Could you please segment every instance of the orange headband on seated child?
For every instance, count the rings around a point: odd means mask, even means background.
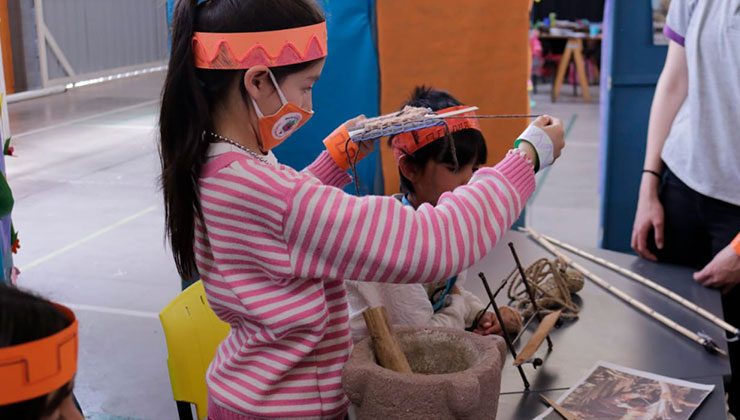
[[[445,124],[421,129],[414,131],[401,133],[396,135],[392,138],[391,145],[392,150],[397,161],[406,155],[411,155],[421,148],[441,138],[445,137],[447,133],[453,133],[467,129],[481,130],[479,122],[477,118],[469,118],[474,117],[477,113],[473,110],[454,117],[445,119]],[[442,114],[469,107],[462,105],[447,108],[436,111],[436,114]]]
[[[16,403],[45,395],[57,390],[69,382],[74,378],[77,368],[78,334],[78,323],[73,312],[62,305],[53,305],[70,320],[71,324],[62,330],[50,336],[38,340],[0,349],[0,406]]]
[[[196,32],[192,38],[195,63],[195,67],[205,69],[219,69],[224,70],[247,69],[256,65],[264,65],[268,67],[283,66],[307,62],[324,57],[328,54],[326,21],[313,25],[273,31],[238,33],[220,33]]]

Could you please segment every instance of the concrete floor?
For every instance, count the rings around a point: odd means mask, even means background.
[[[15,260],[21,271],[19,284],[54,300],[70,304],[80,319],[79,369],[75,392],[85,412],[94,418],[127,417],[153,419],[177,418],[166,368],[166,348],[157,314],[179,290],[180,284],[171,257],[164,247],[162,204],[156,185],[158,163],[154,134],[162,73],[150,76],[79,89],[66,94],[10,105],[10,118],[17,158],[7,158],[8,176],[15,195],[14,223],[20,233],[21,249]]]
[[[17,158],[7,158],[8,176],[15,195],[14,222],[20,233],[22,247],[14,262],[22,270],[19,285],[71,306],[79,316],[81,334],[78,373],[75,392],[88,417],[98,419],[122,418],[175,419],[177,415],[167,375],[166,348],[157,314],[179,291],[181,285],[170,256],[164,245],[162,203],[157,187],[158,162],[154,133],[163,74],[156,74],[79,89],[65,94],[10,105],[10,118]],[[537,96],[536,112],[554,114],[572,125],[564,158],[548,173],[540,176],[540,190],[529,206],[527,221],[537,229],[577,244],[593,246],[597,243],[598,213],[598,104],[583,104],[566,89],[559,103],[551,104],[546,93]]]
[[[591,103],[584,103],[580,97],[574,97],[570,86],[565,85],[557,103],[550,102],[549,86],[541,86],[535,98],[536,104],[532,111],[539,114],[550,114],[563,120],[567,133],[566,146],[560,159],[550,168],[538,175],[538,190],[528,204],[526,219],[528,225],[542,232],[571,243],[594,247],[598,245],[599,239],[599,140],[599,129],[600,121],[598,87],[591,87]]]

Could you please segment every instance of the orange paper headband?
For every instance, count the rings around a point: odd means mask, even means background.
[[[470,111],[456,116],[445,119],[445,124],[421,129],[414,131],[401,133],[394,136],[391,142],[391,146],[396,160],[400,160],[404,155],[411,155],[421,148],[443,137],[448,133],[453,133],[467,129],[474,129],[480,131],[480,126],[477,118],[468,118],[476,115],[475,111]],[[436,114],[441,114],[465,108],[468,107],[463,105],[442,109],[436,112]]]
[[[239,33],[218,33],[196,32],[193,37],[193,47],[196,67],[204,69],[245,69],[258,65],[264,65],[268,67],[291,65],[314,60],[325,57],[328,53],[327,44],[327,34],[326,21],[313,25],[274,31]]]
[[[0,396],[0,406],[20,402],[48,394],[62,387],[73,379],[77,369],[78,333],[78,323],[73,312],[62,305],[53,305],[72,322],[69,326],[50,336],[34,341],[0,349]]]

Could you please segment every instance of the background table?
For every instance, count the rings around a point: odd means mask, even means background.
[[[582,309],[578,320],[565,322],[562,327],[551,332],[554,349],[549,355],[545,343],[536,354],[544,360],[544,364],[535,370],[531,365],[525,365],[524,369],[533,392],[526,393],[517,369],[511,365],[511,356],[507,359],[503,373],[499,419],[530,418],[545,410],[537,394],[544,391],[550,397],[556,398],[577,382],[599,361],[605,361],[631,368],[691,381],[716,384],[716,388],[702,406],[696,417],[711,419],[724,418],[724,389],[721,382],[730,376],[729,359],[709,354],[699,345],[668,329],[586,279],[584,288],[579,294]],[[652,263],[633,256],[609,251],[588,249],[592,253],[654,280],[717,315],[722,316],[721,295],[716,291],[707,289],[692,281],[692,271],[686,268]],[[633,281],[581,258],[568,254],[593,272],[650,307],[693,331],[703,331],[713,338],[721,348],[728,350],[722,329],[671,300]],[[485,303],[488,299],[477,273],[484,272],[494,291],[515,266],[507,244],[513,242],[525,268],[539,258],[552,258],[551,254],[521,233],[509,231],[493,252],[470,269],[465,288],[480,297]],[[508,301],[505,290],[500,293],[497,303],[504,304]],[[529,338],[530,331],[523,336],[519,346]]]
[[[594,37],[586,36],[557,35],[542,34],[538,36],[542,40],[565,39],[566,41],[562,57],[558,65],[551,94],[551,98],[552,102],[556,102],[559,97],[562,86],[571,60],[575,61],[576,75],[581,88],[581,94],[585,102],[589,102],[591,98],[588,79],[586,76],[584,55],[583,57],[584,41],[601,41],[602,37],[599,35]]]

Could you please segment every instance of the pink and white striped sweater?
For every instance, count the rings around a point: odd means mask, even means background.
[[[207,374],[210,398],[209,415],[212,419],[279,418],[328,418],[344,416],[348,403],[341,386],[341,372],[352,348],[344,279],[395,283],[437,281],[459,273],[485,255],[518,217],[535,184],[532,163],[519,152],[511,152],[497,166],[478,170],[469,184],[441,197],[437,206],[424,205],[415,211],[392,197],[354,197],[338,189],[351,180],[324,152],[302,173],[285,166],[262,162],[227,144],[214,144],[199,180],[203,222],[197,222],[196,243],[197,264],[211,305],[218,316],[231,325],[231,333],[220,346]]]

